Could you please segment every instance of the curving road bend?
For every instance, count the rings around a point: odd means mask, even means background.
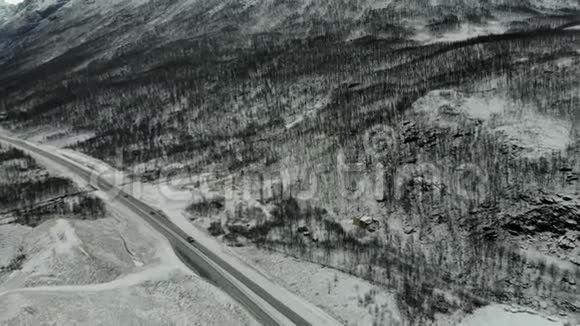
[[[121,190],[104,178],[97,176],[85,167],[33,145],[25,141],[0,135],[0,141],[26,151],[43,157],[67,169],[100,190],[107,192],[115,191],[118,195],[114,198],[119,204],[128,208],[146,221],[169,240],[176,253],[185,264],[219,287],[238,302],[254,316],[262,325],[296,325],[305,326],[310,325],[317,326],[277,298],[273,294],[239,271],[199,242],[188,242],[189,235],[174,224],[161,212]]]

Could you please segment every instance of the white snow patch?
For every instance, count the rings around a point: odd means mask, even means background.
[[[462,107],[467,115],[468,116],[480,120],[487,120],[491,119],[495,115],[497,115],[507,111],[509,109],[507,106],[507,102],[499,98],[494,97],[488,99],[473,97],[467,99]]]
[[[71,254],[73,249],[81,247],[82,242],[76,234],[74,229],[69,222],[63,219],[58,219],[55,224],[50,230],[49,235],[53,243],[57,244],[53,247],[56,252],[60,254]]]
[[[5,325],[172,325],[178,326],[193,325],[221,326],[226,325],[253,326],[259,324],[251,316],[230,298],[218,291],[214,291],[214,286],[194,278],[175,275],[169,279],[161,281],[150,281],[133,286],[92,291],[81,290],[77,291],[29,291],[12,293],[0,297],[0,324]]]
[[[524,148],[525,152],[525,156],[534,157],[539,154],[565,150],[570,141],[570,135],[572,126],[570,122],[532,114],[528,114],[519,118],[506,119],[502,125],[498,126],[495,130],[506,135],[509,141],[515,143]]]
[[[390,0],[369,0],[368,3],[368,7],[375,10],[388,8],[391,4],[394,1]]]
[[[563,325],[562,321],[551,320],[541,316],[532,311],[520,311],[514,310],[502,305],[490,305],[476,310],[473,314],[465,317],[458,326],[486,326],[490,325],[497,326],[554,326]]]
[[[430,44],[438,42],[457,42],[481,36],[496,34],[504,34],[508,29],[507,25],[499,21],[489,21],[484,24],[461,23],[458,29],[449,31],[439,34],[435,34],[427,30],[425,26],[418,29],[417,33],[411,38],[414,40],[426,44]]]
[[[207,14],[210,16],[212,16],[216,14],[220,11],[224,9],[227,4],[228,3],[224,1],[208,11]]]
[[[572,123],[567,121],[540,114],[535,106],[528,104],[517,103],[498,95],[466,95],[453,90],[435,90],[413,103],[414,112],[422,114],[429,124],[445,128],[460,129],[470,122],[479,121],[484,129],[489,132],[504,136],[505,141],[512,143],[522,149],[522,156],[531,157],[536,157],[556,151],[564,151],[571,142]]]
[[[509,110],[509,106],[507,102],[500,98],[468,97],[461,93],[453,90],[436,90],[430,92],[426,95],[418,100],[413,105],[413,110],[426,116],[431,123],[441,126],[450,127],[458,127],[463,119],[473,120],[486,121],[497,115],[504,113]]]
[[[90,291],[94,292],[110,290],[120,288],[124,288],[138,285],[148,281],[157,281],[170,279],[177,271],[171,266],[167,266],[160,264],[152,268],[146,269],[140,272],[129,274],[125,276],[109,282],[95,284],[77,285],[44,286],[38,286],[34,287],[13,289],[0,293],[0,297],[8,294],[30,292],[69,292]]]

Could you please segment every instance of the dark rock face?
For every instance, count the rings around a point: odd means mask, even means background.
[[[511,217],[506,217],[507,221],[504,226],[509,231],[518,234],[534,234],[544,232],[549,232],[561,235],[570,230],[576,231],[580,231],[580,206],[576,205],[569,205],[562,203],[552,203],[540,205],[524,212],[519,215]]]

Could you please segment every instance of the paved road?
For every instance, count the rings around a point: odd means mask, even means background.
[[[98,189],[109,192],[115,192],[120,194],[113,199],[130,209],[145,220],[169,240],[180,259],[190,268],[196,271],[222,289],[243,306],[261,323],[265,325],[312,325],[296,312],[276,298],[273,294],[269,292],[237,270],[231,265],[219,257],[206,247],[196,242],[191,243],[187,241],[188,235],[175,225],[164,215],[156,209],[146,204],[117,188],[102,177],[96,176],[86,169],[54,154],[31,145],[25,141],[0,136],[0,141],[10,144],[28,152],[32,152],[58,164],[82,178]]]

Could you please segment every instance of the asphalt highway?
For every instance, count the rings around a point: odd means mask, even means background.
[[[260,322],[265,325],[296,325],[305,326],[311,324],[290,307],[280,301],[271,293],[249,278],[203,245],[191,239],[186,233],[173,223],[161,212],[118,188],[107,180],[94,174],[92,170],[72,162],[56,154],[47,151],[21,140],[0,136],[1,141],[30,153],[36,154],[61,166],[80,177],[98,189],[110,193],[116,193],[114,200],[126,207],[142,218],[169,240],[179,258],[190,268],[219,287],[238,302]]]

